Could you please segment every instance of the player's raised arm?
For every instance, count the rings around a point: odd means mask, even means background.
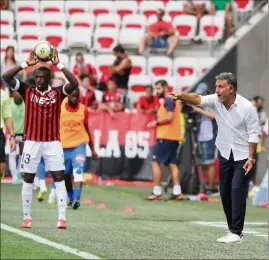
[[[57,66],[58,69],[61,70],[69,82],[69,83],[66,84],[64,88],[64,93],[65,91],[68,95],[72,93],[75,88],[77,88],[79,83],[78,82],[75,76],[61,63],[60,62],[57,49],[55,49],[54,56],[52,60],[51,61],[53,65]]]

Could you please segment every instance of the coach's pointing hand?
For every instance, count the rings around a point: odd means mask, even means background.
[[[36,65],[38,62],[38,61],[35,57],[34,52],[31,52],[29,56],[26,61],[27,65],[30,66]]]

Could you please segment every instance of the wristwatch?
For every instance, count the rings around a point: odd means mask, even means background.
[[[252,158],[248,158],[249,161],[250,159],[253,163],[254,165],[256,162],[256,160]]]

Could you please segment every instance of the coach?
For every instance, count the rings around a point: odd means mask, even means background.
[[[223,243],[235,243],[244,241],[242,231],[244,226],[244,222],[246,209],[246,194],[248,187],[248,183],[251,175],[250,173],[255,163],[255,157],[257,145],[259,138],[259,126],[257,113],[251,102],[246,99],[237,93],[237,81],[236,76],[231,73],[220,73],[216,78],[216,93],[211,95],[201,96],[194,93],[186,93],[170,94],[173,100],[180,100],[193,105],[208,106],[213,108],[218,126],[218,133],[216,141],[216,146],[219,150],[220,168],[220,194],[229,229],[230,231],[216,241]]]

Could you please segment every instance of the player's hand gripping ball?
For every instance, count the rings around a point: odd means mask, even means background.
[[[45,62],[46,62],[52,59],[54,55],[54,48],[49,42],[45,41],[44,41],[37,44],[34,49],[35,58],[40,61]]]

